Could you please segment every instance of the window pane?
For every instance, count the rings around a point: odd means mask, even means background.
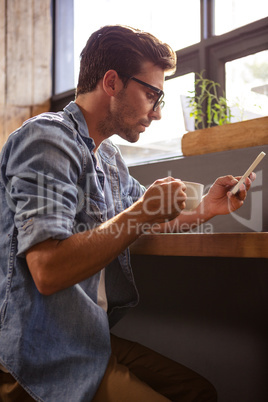
[[[93,6],[91,1],[87,0],[74,0],[74,45],[75,67],[75,83],[77,81],[79,66],[79,56],[90,34],[105,25],[121,24],[131,26],[151,33],[170,45],[174,50],[178,50],[192,44],[200,41],[200,1],[196,0],[181,1],[175,0],[166,0],[165,2],[158,0],[137,0],[134,2],[128,2],[125,0],[101,0],[95,1]]]
[[[266,50],[261,52],[226,63],[226,95],[229,104],[232,108],[233,120],[238,121],[245,120],[268,115],[268,50]]]
[[[74,66],[74,50],[73,27],[73,0],[58,0],[55,2],[56,6],[56,14],[57,16],[55,28],[55,70],[54,93],[57,94],[73,89],[75,85]],[[68,30],[64,29],[69,26]]]
[[[165,99],[165,106],[162,112],[162,119],[159,121],[153,121],[150,127],[143,133],[141,133],[139,141],[133,144],[128,143],[116,135],[112,136],[112,141],[119,145],[122,153],[127,164],[131,165],[147,161],[152,160],[181,155],[181,137],[186,132],[182,107],[182,99],[189,95],[188,91],[194,91],[194,72],[186,75],[168,80],[164,83]]]
[[[268,16],[268,0],[227,0],[221,1],[217,0],[215,3],[215,34],[220,35],[227,32]]]

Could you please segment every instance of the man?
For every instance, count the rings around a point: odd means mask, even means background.
[[[135,142],[153,120],[160,120],[163,103],[164,74],[175,68],[176,60],[174,52],[151,35],[121,26],[107,26],[94,33],[89,39],[81,55],[81,65],[76,100],[70,103],[60,114],[47,113],[26,121],[23,126],[11,135],[1,153],[1,209],[0,306],[1,310],[0,355],[0,396],[5,401],[92,401],[96,402],[173,401],[216,401],[215,389],[204,379],[190,370],[139,345],[110,335],[110,329],[122,316],[128,308],[137,304],[138,295],[129,261],[128,246],[143,233],[150,230],[179,230],[187,224],[192,227],[196,222],[204,222],[217,214],[226,214],[241,207],[251,183],[249,178],[237,196],[231,195],[229,191],[238,179],[228,176],[217,179],[196,210],[191,215],[183,213],[186,198],[184,182],[170,177],[159,180],[146,189],[130,176],[118,150],[108,138],[115,133],[130,142]]]

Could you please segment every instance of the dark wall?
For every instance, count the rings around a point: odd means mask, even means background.
[[[268,310],[268,262],[264,259],[257,260],[252,259],[142,256],[132,256],[132,263],[136,281],[140,294],[140,304],[121,320],[113,330],[117,335],[139,342],[195,370],[210,380],[218,390],[219,402],[266,402],[268,393],[268,350],[267,346],[268,334],[267,324]]]
[[[138,341],[194,369],[209,379],[217,388],[220,402],[266,402],[268,392],[268,332],[267,328],[268,306],[268,259],[218,258],[139,256],[135,254],[132,258],[133,269],[140,294],[140,305],[132,310],[113,330],[117,335]],[[207,185],[211,184],[217,176],[226,174],[241,175],[262,150],[268,154],[268,146],[252,148],[184,158],[130,168],[131,174],[147,186],[157,178],[169,175],[187,180],[199,181]],[[253,231],[268,231],[267,193],[268,177],[268,155],[256,170],[258,177],[246,202],[240,211],[232,216],[213,218],[211,227],[214,232]]]

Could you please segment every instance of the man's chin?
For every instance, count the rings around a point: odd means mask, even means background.
[[[122,138],[128,142],[131,143],[135,143],[139,140],[140,136],[140,133],[136,133],[134,134],[132,133],[131,135],[127,135],[120,137]]]
[[[138,142],[138,141],[140,137],[140,133],[138,134],[137,134],[135,138],[132,137],[129,141],[130,143],[134,143]]]

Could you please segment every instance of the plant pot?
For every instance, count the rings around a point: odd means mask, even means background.
[[[187,156],[210,153],[235,149],[251,147],[268,144],[268,116],[255,119],[218,126],[197,130],[184,134],[181,141],[182,153]]]

